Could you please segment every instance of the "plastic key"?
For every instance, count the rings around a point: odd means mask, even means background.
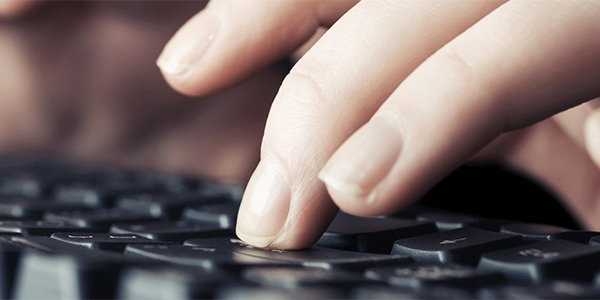
[[[476,265],[481,255],[486,252],[518,246],[524,243],[522,237],[518,235],[497,233],[469,227],[404,239],[396,240],[391,254],[398,254],[409,255],[418,261],[440,263],[454,263],[472,265]]]

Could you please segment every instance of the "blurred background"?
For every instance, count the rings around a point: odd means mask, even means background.
[[[0,19],[0,153],[28,152],[43,153],[70,159],[114,163],[198,175],[231,183],[244,183],[258,162],[260,143],[268,110],[288,66],[283,62],[255,75],[233,88],[202,98],[185,97],[172,90],[164,81],[155,62],[163,47],[178,28],[206,5],[206,1],[45,1],[15,17]]]

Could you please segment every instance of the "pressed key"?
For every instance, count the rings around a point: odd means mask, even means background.
[[[365,218],[353,216],[340,211],[324,234],[315,245],[351,251],[386,254],[390,253],[394,242],[398,239],[437,232],[437,228],[433,222],[421,222],[412,220],[393,218]]]
[[[110,231],[111,233],[128,234],[135,234],[153,240],[183,242],[188,239],[197,238],[207,238],[223,236],[224,237],[233,235],[233,233],[229,230],[188,221],[163,221],[161,222],[152,222],[129,224],[112,224]]]
[[[304,286],[323,286],[332,285],[338,287],[350,287],[363,282],[362,274],[343,270],[327,270],[315,268],[281,267],[262,268],[258,267],[254,267],[243,270],[242,277],[247,280],[253,282],[266,286],[278,288],[285,288],[292,289]]]
[[[104,231],[108,231],[111,225],[115,223],[127,223],[125,222],[135,223],[155,220],[151,217],[146,215],[122,211],[117,209],[97,209],[99,210],[85,211],[73,211],[51,212],[45,213],[43,219],[49,221],[62,221],[79,227],[96,229]]]
[[[53,233],[58,232],[76,232],[89,231],[89,229],[79,227],[60,221],[43,221],[27,220],[25,221],[0,221],[0,233],[8,234],[12,233],[27,236],[31,235],[36,236],[49,236]]]
[[[131,234],[94,233],[88,232],[75,233],[59,232],[51,235],[51,238],[64,242],[85,247],[92,249],[101,249],[122,252],[127,244],[163,244],[167,242],[148,239],[137,235]]]
[[[537,283],[547,281],[550,279],[568,279],[590,281],[596,272],[600,267],[600,247],[579,244],[567,241],[557,240],[551,240],[504,250],[495,252],[487,253],[482,256],[478,267],[482,269],[499,271],[504,273],[508,276],[515,279]]]
[[[115,207],[122,210],[132,212],[149,215],[155,218],[179,219],[183,210],[187,206],[212,203],[225,202],[226,198],[223,196],[210,196],[200,193],[185,193],[183,194],[139,194],[123,196],[118,198],[115,203]]]
[[[502,226],[500,232],[510,234],[517,234],[522,236],[526,243],[534,243],[549,240],[551,235],[557,233],[563,232],[568,230],[567,228],[544,224],[526,223],[513,223]]]
[[[182,219],[186,220],[214,226],[226,229],[234,230],[239,207],[239,203],[229,202],[221,202],[223,203],[208,204],[200,206],[185,208],[182,214]]]
[[[329,269],[339,268],[343,269],[362,270],[367,267],[381,265],[391,265],[405,263],[411,259],[403,255],[388,255],[364,253],[340,250],[314,246],[304,250],[282,251],[278,251],[264,250],[250,247],[238,239],[224,238],[211,238],[209,239],[195,239],[187,240],[183,245],[213,249],[217,249],[219,252],[228,253],[232,256],[237,257],[249,257],[258,258],[288,264],[302,265],[308,267],[313,267]]]
[[[126,256],[142,258],[158,261],[200,268],[207,271],[212,271],[220,269],[233,271],[237,271],[250,266],[298,265],[298,263],[292,263],[276,261],[252,256],[237,255],[221,248],[198,246],[186,246],[169,244],[165,245],[151,244],[140,245],[138,244],[131,244],[126,246],[124,253]]]
[[[394,244],[392,254],[399,254],[408,255],[418,261],[426,262],[453,263],[472,265],[476,265],[479,259],[480,255],[486,252],[518,246],[524,243],[521,236],[509,234],[504,234],[468,227],[458,229],[415,237],[397,240]]]
[[[505,278],[501,273],[492,271],[481,270],[460,265],[450,264],[433,264],[415,263],[402,266],[393,266],[370,268],[365,270],[364,277],[371,280],[384,281],[390,284],[397,286],[409,287],[417,289],[427,288],[433,285],[438,285],[473,290],[486,285],[499,284],[505,282]]]

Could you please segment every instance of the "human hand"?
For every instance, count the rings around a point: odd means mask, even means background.
[[[51,152],[60,157],[105,163],[111,163],[199,175],[232,183],[245,183],[259,160],[260,140],[270,104],[284,75],[283,71],[275,67],[264,70],[232,89],[198,99],[187,97],[175,92],[166,84],[154,63],[163,46],[177,29],[196,12],[204,7],[205,3],[192,1],[59,1],[43,2],[27,11],[2,5],[17,4],[33,4],[33,1],[0,1],[0,15],[5,16],[0,22],[0,146],[0,152]]]
[[[600,95],[600,18],[600,3],[593,1],[427,1],[365,0],[355,5],[352,1],[299,1],[215,1],[188,22],[167,45],[158,62],[169,84],[185,94],[200,95],[231,84],[295,49],[310,37],[319,26],[334,25],[297,63],[284,81],[271,108],[262,144],[261,160],[248,185],[239,213],[237,235],[251,245],[269,248],[303,248],[316,241],[336,213],[336,206],[350,213],[365,216],[389,214],[409,204],[454,168],[469,159],[498,159],[528,172],[553,188],[588,227],[598,229],[600,174],[585,150],[583,116],[589,114],[589,106],[581,106],[546,121],[540,121]],[[594,157],[600,157],[600,130],[597,115],[586,125],[588,146]]]

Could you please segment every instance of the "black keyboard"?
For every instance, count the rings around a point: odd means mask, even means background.
[[[443,181],[414,205],[387,218],[360,218],[340,213],[316,245],[302,251],[269,251],[249,247],[234,236],[237,209],[244,188],[180,175],[38,159],[12,159],[0,161],[0,296],[4,299],[349,299],[577,299],[600,298],[600,233],[580,230],[578,225],[546,191],[517,174],[492,166],[461,168]]]

